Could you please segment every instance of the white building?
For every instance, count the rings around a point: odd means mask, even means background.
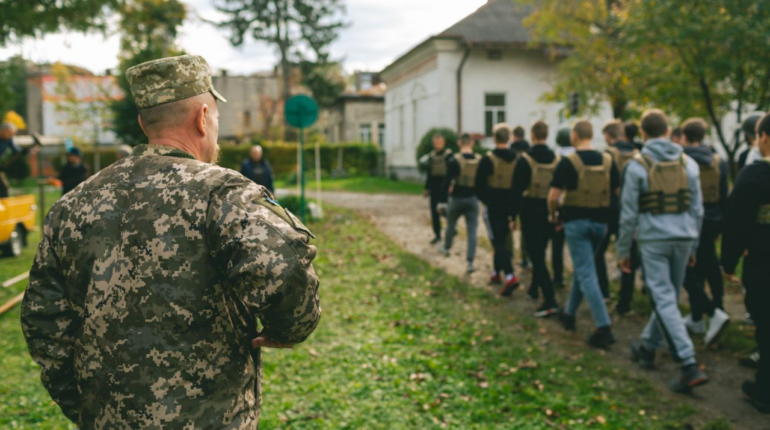
[[[444,127],[467,133],[491,136],[492,127],[499,122],[525,126],[526,130],[536,120],[546,120],[553,128],[561,122],[564,104],[542,102],[541,96],[552,88],[556,65],[546,52],[533,46],[523,23],[530,9],[511,0],[491,0],[475,12],[438,35],[429,38],[396,60],[381,72],[381,77],[388,87],[385,96],[386,133],[384,149],[387,155],[387,167],[398,176],[416,176],[416,149],[420,139],[431,127]],[[598,128],[613,115],[608,106],[598,116],[594,124]],[[603,145],[600,133],[597,129],[596,144]],[[553,132],[550,141],[554,141]]]

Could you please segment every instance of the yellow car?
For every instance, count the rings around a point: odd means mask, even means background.
[[[35,224],[37,209],[35,198],[33,195],[21,195],[16,197],[0,198],[0,247],[5,255],[12,256],[19,256],[26,245],[28,233],[35,229]]]

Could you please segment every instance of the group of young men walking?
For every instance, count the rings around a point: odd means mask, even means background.
[[[457,155],[448,150],[442,136],[434,136],[434,150],[430,155],[426,193],[430,196],[435,240],[441,252],[449,255],[459,218],[466,218],[468,242],[467,259],[468,272],[473,272],[481,201],[494,251],[494,268],[489,282],[501,285],[499,295],[509,297],[521,282],[514,272],[511,233],[520,218],[522,238],[533,267],[529,296],[543,299],[535,314],[541,318],[557,314],[564,328],[575,332],[577,311],[584,298],[588,304],[596,330],[586,339],[590,347],[607,348],[615,342],[609,308],[609,279],[605,257],[613,235],[621,277],[621,290],[615,310],[620,316],[630,312],[637,268],[642,268],[643,280],[654,310],[639,339],[630,345],[633,361],[645,368],[653,368],[657,349],[668,347],[673,359],[682,364],[681,376],[670,384],[673,390],[684,394],[709,381],[696,361],[695,348],[688,332],[704,335],[706,344],[713,342],[730,321],[723,304],[724,288],[721,267],[731,278],[740,258],[744,256],[743,281],[746,289],[747,307],[757,326],[759,365],[756,383],[746,383],[743,390],[760,411],[770,412],[770,367],[760,359],[770,355],[770,320],[756,308],[758,303],[767,303],[770,291],[760,284],[770,278],[770,265],[760,263],[770,251],[770,157],[749,165],[739,177],[729,198],[727,162],[703,144],[709,128],[704,119],[692,118],[682,124],[679,144],[670,140],[671,130],[668,118],[661,110],[648,110],[640,120],[643,146],[632,142],[639,129],[635,124],[609,121],[602,130],[608,148],[603,151],[593,149],[594,129],[589,120],[576,121],[568,132],[561,130],[557,136],[558,152],[546,146],[550,128],[542,120],[531,125],[531,146],[520,138],[511,144],[511,129],[503,123],[493,129],[495,148],[482,156],[476,153],[471,136],[462,135]],[[565,240],[572,260],[573,282],[564,308],[559,308],[553,284],[562,284],[562,249]],[[755,123],[756,148],[765,158],[770,156],[770,114]],[[683,318],[678,307],[681,286],[687,290],[692,313]],[[545,255],[551,240],[554,276],[549,273]],[[440,216],[443,212],[449,219],[442,244]],[[715,248],[720,234],[724,236],[721,264]],[[705,291],[707,281],[711,294]]]

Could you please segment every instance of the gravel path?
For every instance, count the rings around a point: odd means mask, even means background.
[[[699,389],[691,396],[682,396],[671,393],[666,389],[668,381],[678,375],[678,366],[673,363],[666,352],[658,354],[658,369],[654,371],[644,371],[632,366],[627,346],[631,340],[637,338],[646,320],[648,315],[633,315],[622,318],[612,314],[615,335],[618,341],[611,351],[601,353],[616,364],[629,369],[637,375],[648,378],[660,391],[662,401],[677,403],[687,403],[701,411],[704,421],[722,416],[727,417],[737,429],[760,430],[770,430],[770,417],[757,413],[742,397],[740,386],[743,380],[753,379],[753,371],[739,367],[733,355],[705,350],[702,346],[697,348],[698,358],[711,378],[711,383]],[[460,234],[449,257],[441,256],[429,242],[432,238],[427,200],[419,196],[406,195],[375,195],[340,192],[326,192],[323,197],[325,202],[338,206],[356,210],[371,220],[376,227],[384,232],[406,250],[492,294],[495,290],[487,284],[492,262],[492,257],[488,247],[479,247],[476,259],[476,272],[470,276],[465,273],[465,254],[464,221],[459,222]],[[583,342],[593,328],[590,314],[585,303],[578,317],[578,334],[566,333],[554,318],[547,320],[539,320],[538,334],[546,345],[572,352],[586,347]],[[529,283],[529,273],[517,266],[516,270],[522,280],[522,286],[510,300],[511,312],[518,314],[533,312],[537,304],[524,293]],[[736,318],[742,318],[743,313],[740,295],[729,295],[725,298],[729,312]],[[487,237],[486,228],[480,227],[479,238]],[[560,291],[560,303],[564,302],[566,291]]]

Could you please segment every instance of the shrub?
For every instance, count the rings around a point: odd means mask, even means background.
[[[459,152],[457,135],[453,130],[446,128],[433,128],[423,135],[417,148],[416,159],[419,167],[421,171],[425,171],[427,166],[423,157],[433,150],[432,139],[435,134],[441,134],[446,139],[446,147],[451,149],[453,153]]]
[[[107,149],[99,149],[100,157],[100,166],[102,170],[115,162],[119,159],[119,154],[116,148],[111,148]],[[83,153],[83,161],[88,167],[91,174],[95,173],[94,165],[95,153],[94,148],[81,148]],[[66,152],[63,148],[60,155],[52,160],[52,165],[57,172],[60,171],[66,162]]]

